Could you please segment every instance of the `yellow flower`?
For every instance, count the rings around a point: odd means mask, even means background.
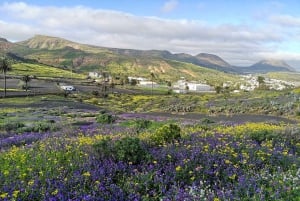
[[[214,198],[214,200],[212,201],[220,201],[220,199],[218,198]]]
[[[28,183],[29,186],[32,186],[34,184],[34,180],[30,180]]]
[[[230,179],[233,180],[236,178],[236,174],[231,175],[233,176],[229,176]]]
[[[57,195],[58,193],[58,189],[57,189],[50,194],[54,195]]]
[[[9,172],[8,170],[4,170],[3,174],[6,176],[10,173]]]
[[[225,162],[225,164],[230,164],[231,163],[230,160],[226,159]]]
[[[4,198],[3,199],[7,197],[8,195],[8,193],[2,193],[1,195],[0,193],[0,198]]]
[[[155,164],[157,164],[157,161],[155,160],[152,162]]]
[[[176,171],[180,171],[182,169],[181,166],[177,166],[176,169]]]
[[[15,190],[14,192],[13,190],[13,196],[15,199],[18,195],[20,191],[19,190]]]
[[[89,172],[85,172],[84,174],[83,172],[83,176],[88,177],[90,177],[90,173]]]

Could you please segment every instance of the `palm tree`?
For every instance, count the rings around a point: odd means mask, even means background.
[[[28,75],[26,75],[22,77],[22,81],[26,82],[25,83],[25,88],[27,92],[28,89],[28,81],[29,83],[31,81],[31,77]]]
[[[5,59],[0,59],[3,61],[0,61],[0,71],[3,72],[4,78],[4,97],[6,97],[6,73],[11,70],[10,64],[7,58],[3,58]]]

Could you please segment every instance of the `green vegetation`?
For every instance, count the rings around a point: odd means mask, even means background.
[[[150,136],[150,141],[156,145],[161,145],[167,143],[178,141],[181,137],[181,130],[179,126],[175,124],[166,124],[168,125],[164,125],[156,130],[154,134]]]
[[[113,123],[116,119],[113,115],[105,113],[101,113],[96,117],[96,121],[99,123],[104,124],[109,124]]]
[[[13,71],[12,71],[7,74],[12,75],[21,75],[25,76],[27,75],[39,77],[56,78],[71,78],[82,79],[86,77],[86,76],[80,74],[74,73],[72,73],[69,71],[58,68],[52,67],[46,65],[40,64],[18,63],[17,63],[12,65]]]
[[[300,81],[300,73],[294,72],[270,72],[265,75],[270,78],[282,80],[290,82],[294,82],[299,83]]]
[[[113,152],[117,161],[123,161],[128,163],[137,164],[146,159],[147,159],[147,153],[146,149],[142,146],[140,139],[135,137],[126,137],[120,139],[115,142],[113,148]]]
[[[26,86],[32,76],[61,80],[73,78],[74,85],[81,82],[85,76],[71,71],[82,72],[93,70],[110,72],[113,77],[126,82],[125,76],[140,76],[156,82],[170,85],[181,77],[210,84],[216,88],[218,93],[199,93],[176,94],[170,93],[169,88],[144,88],[137,86],[117,86],[117,93],[110,93],[107,97],[101,96],[101,88],[106,87],[89,82],[92,88],[89,92],[81,93],[81,88],[65,97],[51,95],[0,99],[0,200],[173,200],[277,200],[300,200],[300,163],[299,159],[300,149],[299,121],[300,117],[300,89],[277,91],[266,90],[262,87],[252,92],[231,93],[231,89],[222,86],[224,81],[239,82],[238,76],[200,67],[192,64],[164,59],[159,57],[146,56],[131,52],[130,56],[123,56],[106,49],[82,45],[79,50],[72,42],[53,38],[59,42],[55,48],[49,43],[36,43],[39,50],[27,49],[25,43],[16,47],[21,55],[38,62],[51,64],[55,67],[34,63],[16,63],[12,65],[13,71],[7,73],[12,76],[22,76]],[[263,77],[259,77],[259,83],[263,85]],[[44,40],[44,36],[38,36],[39,40]],[[296,81],[298,74],[291,78]],[[290,76],[283,73],[279,76]]]
[[[4,97],[6,97],[7,88],[6,85],[6,79],[7,71],[8,73],[11,69],[11,65],[7,58],[1,58],[0,61],[0,72],[2,72],[4,77]]]

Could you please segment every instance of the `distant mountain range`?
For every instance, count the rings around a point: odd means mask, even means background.
[[[103,70],[113,70],[120,73],[128,72],[138,74],[144,70],[157,72],[162,74],[167,73],[168,68],[172,68],[172,61],[188,63],[198,66],[223,72],[236,74],[245,73],[263,73],[281,71],[287,71],[292,72],[296,70],[283,61],[275,60],[263,60],[248,67],[239,67],[233,66],[216,55],[205,53],[201,53],[195,56],[183,53],[177,54],[173,54],[168,51],[158,50],[142,50],[122,49],[102,47],[76,43],[62,38],[39,35],[37,35],[32,38],[18,43],[12,43],[3,38],[0,38],[0,56],[5,54],[18,60],[27,60],[64,68],[73,68],[79,71],[99,70],[99,66]],[[185,73],[191,76],[194,72]],[[184,72],[186,69],[180,69],[180,72]]]

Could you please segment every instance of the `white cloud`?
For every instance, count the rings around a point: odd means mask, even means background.
[[[0,10],[1,10],[5,11],[10,12],[10,11],[15,13],[19,17],[25,19],[34,19],[42,14],[43,10],[42,8],[35,6],[30,6],[25,3],[21,2],[17,2],[15,3],[5,3],[1,6]]]
[[[273,16],[270,18],[273,22],[283,26],[294,27],[295,27],[299,28],[300,24],[300,17],[296,17],[289,15],[279,15],[277,16]]]
[[[162,11],[166,13],[169,12],[173,11],[178,5],[178,1],[176,0],[170,0],[166,2],[165,2],[162,8],[161,9]]]
[[[24,40],[29,38],[36,34],[41,34],[61,37],[81,43],[103,46],[120,48],[143,49],[153,49],[168,50],[172,52],[183,52],[193,54],[204,52],[216,54],[222,57],[229,62],[235,65],[248,65],[256,62],[266,56],[278,55],[280,44],[284,43],[287,33],[289,29],[282,30],[281,27],[275,26],[271,24],[259,27],[254,26],[225,24],[216,26],[208,24],[202,21],[187,20],[183,19],[179,20],[171,20],[154,17],[141,17],[126,13],[107,10],[95,9],[77,6],[75,7],[44,7],[34,6],[23,3],[7,3],[0,6],[0,16],[2,20],[0,23],[1,36],[14,41]],[[290,56],[283,54],[288,58],[299,61],[300,57]]]

